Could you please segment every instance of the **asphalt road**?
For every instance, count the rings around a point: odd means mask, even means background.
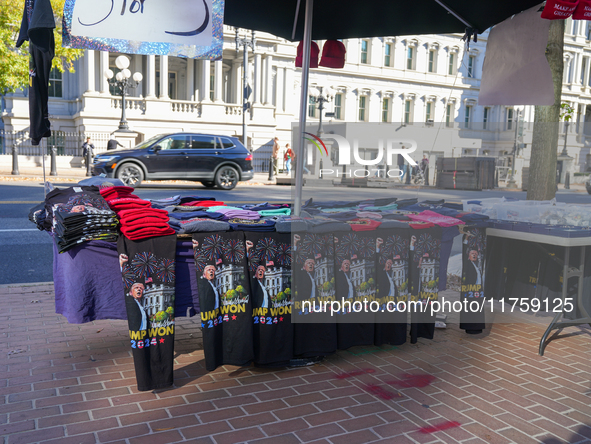
[[[44,282],[53,281],[52,273],[53,251],[52,241],[47,233],[39,231],[27,218],[30,208],[44,200],[44,191],[40,183],[28,182],[0,183],[0,255],[2,262],[0,269],[0,285],[5,284]],[[350,201],[393,196],[400,198],[416,197],[420,200],[442,199],[459,202],[463,199],[509,196],[525,200],[525,193],[502,190],[491,190],[478,192],[470,191],[407,189],[339,188],[327,186],[325,187],[304,188],[303,200],[312,198],[316,201],[341,200]],[[241,185],[231,192],[207,189],[198,184],[174,186],[159,184],[139,187],[135,193],[145,199],[169,197],[177,194],[213,197],[228,204],[244,202],[292,202],[292,187]],[[585,192],[569,190],[557,193],[557,201],[572,203],[591,203],[591,197]],[[60,184],[56,186],[69,187],[71,183]]]

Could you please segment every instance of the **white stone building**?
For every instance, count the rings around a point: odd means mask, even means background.
[[[477,103],[487,39],[486,32],[466,51],[460,35],[423,35],[345,40],[346,62],[344,69],[310,69],[310,86],[334,89],[335,93],[324,109],[333,116],[322,118],[327,127],[344,123],[378,123],[389,128],[420,128],[432,134],[416,154],[419,159],[423,151],[436,156],[486,155],[499,157],[501,164],[509,162],[514,146],[517,111],[512,107],[481,107]],[[135,143],[159,133],[171,131],[193,131],[242,136],[242,51],[236,51],[234,28],[224,26],[223,60],[214,62],[163,56],[131,55],[131,72],[142,72],[143,80],[128,96],[126,110],[130,128],[138,133]],[[293,143],[292,125],[299,117],[301,69],[295,67],[296,44],[264,33],[257,33],[254,51],[248,51],[248,82],[252,88],[251,111],[247,113],[247,145],[255,151],[261,147],[270,150],[268,143],[276,135],[282,144]],[[115,59],[119,54],[87,50],[82,58],[75,63],[75,74],[52,72],[49,109],[54,132],[111,133],[117,129],[121,113],[121,100],[102,73],[109,68],[116,72]],[[574,22],[568,19],[565,40],[565,77],[563,91],[564,101],[572,104],[576,111],[567,142],[568,153],[573,159],[569,168],[573,171],[585,170],[591,161],[587,134],[591,134],[591,79],[589,73],[591,65],[590,30],[588,21]],[[0,128],[9,131],[25,130],[28,126],[28,105],[25,91],[3,96]],[[320,117],[317,104],[308,104],[308,125],[316,126]],[[523,114],[527,122],[533,122],[533,107],[525,107]],[[529,157],[528,128],[526,124],[523,155]],[[106,140],[97,145],[97,151],[103,150]]]

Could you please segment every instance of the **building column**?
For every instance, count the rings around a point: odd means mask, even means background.
[[[266,90],[265,96],[265,100],[264,105],[272,105],[273,95],[273,85],[272,70],[272,66],[273,56],[269,54],[265,58],[265,92]]]
[[[210,101],[210,60],[201,60],[201,101]]]
[[[168,99],[168,56],[164,55],[159,55],[160,61],[160,94],[159,99]]]
[[[285,86],[286,84],[285,93],[285,97],[284,108],[287,113],[291,113],[297,116],[298,112],[294,105],[295,101],[294,96],[296,93],[292,86],[295,84],[294,79],[294,74],[295,72],[293,68],[287,67],[285,70]]]
[[[283,112],[284,110],[284,95],[286,90],[284,82],[285,77],[284,72],[285,74],[285,68],[279,67],[277,69],[276,86],[275,90],[276,96],[276,111]]]
[[[133,76],[134,72],[139,72],[143,74],[143,56],[139,54],[136,54],[131,57],[133,62],[130,68],[134,68],[130,70]],[[143,95],[142,92],[142,86],[143,78],[139,85],[134,88],[133,92],[135,97],[139,97]]]
[[[222,60],[218,60],[214,62],[215,83],[214,81],[214,102],[219,102],[223,101],[222,93],[223,79],[223,64]]]
[[[105,73],[109,68],[109,51],[101,51],[99,54],[99,62],[100,60],[99,67],[100,85],[99,92],[102,94],[109,95],[109,80],[105,77]]]
[[[89,93],[95,92],[95,65],[94,61],[95,57],[95,50],[85,50],[85,66],[87,78],[87,88],[86,92]]]
[[[241,70],[241,66],[242,62],[238,59],[234,59],[232,62],[232,71],[231,77],[232,81],[231,88],[231,103],[241,104],[241,92],[240,94],[242,83]]]
[[[261,65],[262,59],[260,54],[255,54],[254,61],[254,70],[253,93],[253,103],[258,105],[261,101],[261,88],[262,84],[261,79],[262,81],[261,70],[262,66]]]
[[[186,100],[191,101],[195,101],[194,90],[194,60],[190,58],[187,59],[186,78],[186,96],[187,94]]]
[[[155,94],[156,89],[155,88],[156,82],[155,55],[147,55],[147,63],[146,78],[145,80],[147,85],[146,92],[146,98],[152,99],[156,97]]]

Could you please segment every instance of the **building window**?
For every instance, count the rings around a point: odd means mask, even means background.
[[[514,121],[514,111],[512,108],[508,108],[507,111],[507,130],[511,130],[514,129],[514,125],[513,127]]]
[[[433,110],[433,103],[431,102],[427,102],[426,105],[426,114],[425,119],[426,117],[426,122],[429,123],[433,121],[432,108]]]
[[[475,76],[475,61],[476,57],[474,56],[469,56],[468,58],[467,77],[472,78],[476,77]]]
[[[177,100],[177,81],[176,72],[169,72],[168,91],[168,97],[173,100]],[[156,93],[157,97],[160,97],[160,71],[156,71]],[[119,94],[118,92],[114,94]]]
[[[470,128],[471,119],[472,115],[472,106],[468,105],[467,104],[465,108],[464,119],[464,128]]]
[[[359,121],[366,121],[366,107],[367,97],[365,96],[360,96],[359,99]]]
[[[453,104],[447,104],[446,109],[446,125],[447,127],[451,127],[453,126],[453,122],[454,106]]]
[[[428,67],[428,72],[433,73],[437,72],[436,71],[436,51],[434,50],[429,50]]]
[[[343,94],[339,93],[334,95],[334,107],[335,119],[342,120],[342,98]]]
[[[369,63],[368,62],[368,50],[369,42],[366,40],[361,40],[361,54],[360,63],[365,64]]]
[[[110,83],[109,84],[109,91],[111,95],[120,95],[120,89],[116,86],[115,86]],[[110,66],[109,69],[114,73],[112,81],[113,79],[114,81],[116,74],[121,71],[115,66]],[[157,88],[160,88],[158,83],[157,83]],[[159,76],[159,72],[157,72],[158,77]],[[157,90],[157,94],[158,93],[158,89]]]
[[[56,68],[52,68],[49,75],[49,82],[48,97],[62,97],[62,73]]]
[[[404,109],[404,123],[411,123],[412,121],[412,113],[413,109],[411,100],[405,100]]]
[[[308,108],[308,117],[315,118],[316,116],[316,104],[314,96],[310,95],[309,97]]]
[[[582,57],[581,66],[580,84],[585,85],[585,75],[587,68],[588,57]]]
[[[336,93],[334,97],[334,115],[335,119],[342,120],[342,100],[343,94],[341,93]]]
[[[389,98],[384,98],[382,104],[382,122],[388,122],[389,120],[389,106],[390,102]]]
[[[585,34],[586,36],[586,40],[591,40],[591,23],[587,21],[586,24],[586,30]]]
[[[391,66],[391,60],[392,48],[392,44],[390,43],[386,43],[385,47],[384,64],[384,65],[388,67]]]
[[[483,117],[483,129],[487,129],[487,125],[490,117],[490,108],[486,107],[484,108]]]
[[[413,47],[408,47],[407,50],[407,69],[412,70],[416,69],[415,68],[415,63],[414,65],[415,57],[415,48]]]
[[[456,65],[455,58],[456,54],[454,53],[450,53],[449,56],[448,75],[454,75],[456,72],[455,63]]]
[[[214,74],[210,74],[209,83],[209,98],[212,102],[214,100],[215,94],[215,76]]]

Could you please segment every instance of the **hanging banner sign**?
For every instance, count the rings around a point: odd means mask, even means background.
[[[181,0],[173,2],[147,2],[143,0],[66,0],[64,6],[63,47],[89,49],[130,54],[165,55],[214,60],[221,60],[222,56],[224,0]]]

